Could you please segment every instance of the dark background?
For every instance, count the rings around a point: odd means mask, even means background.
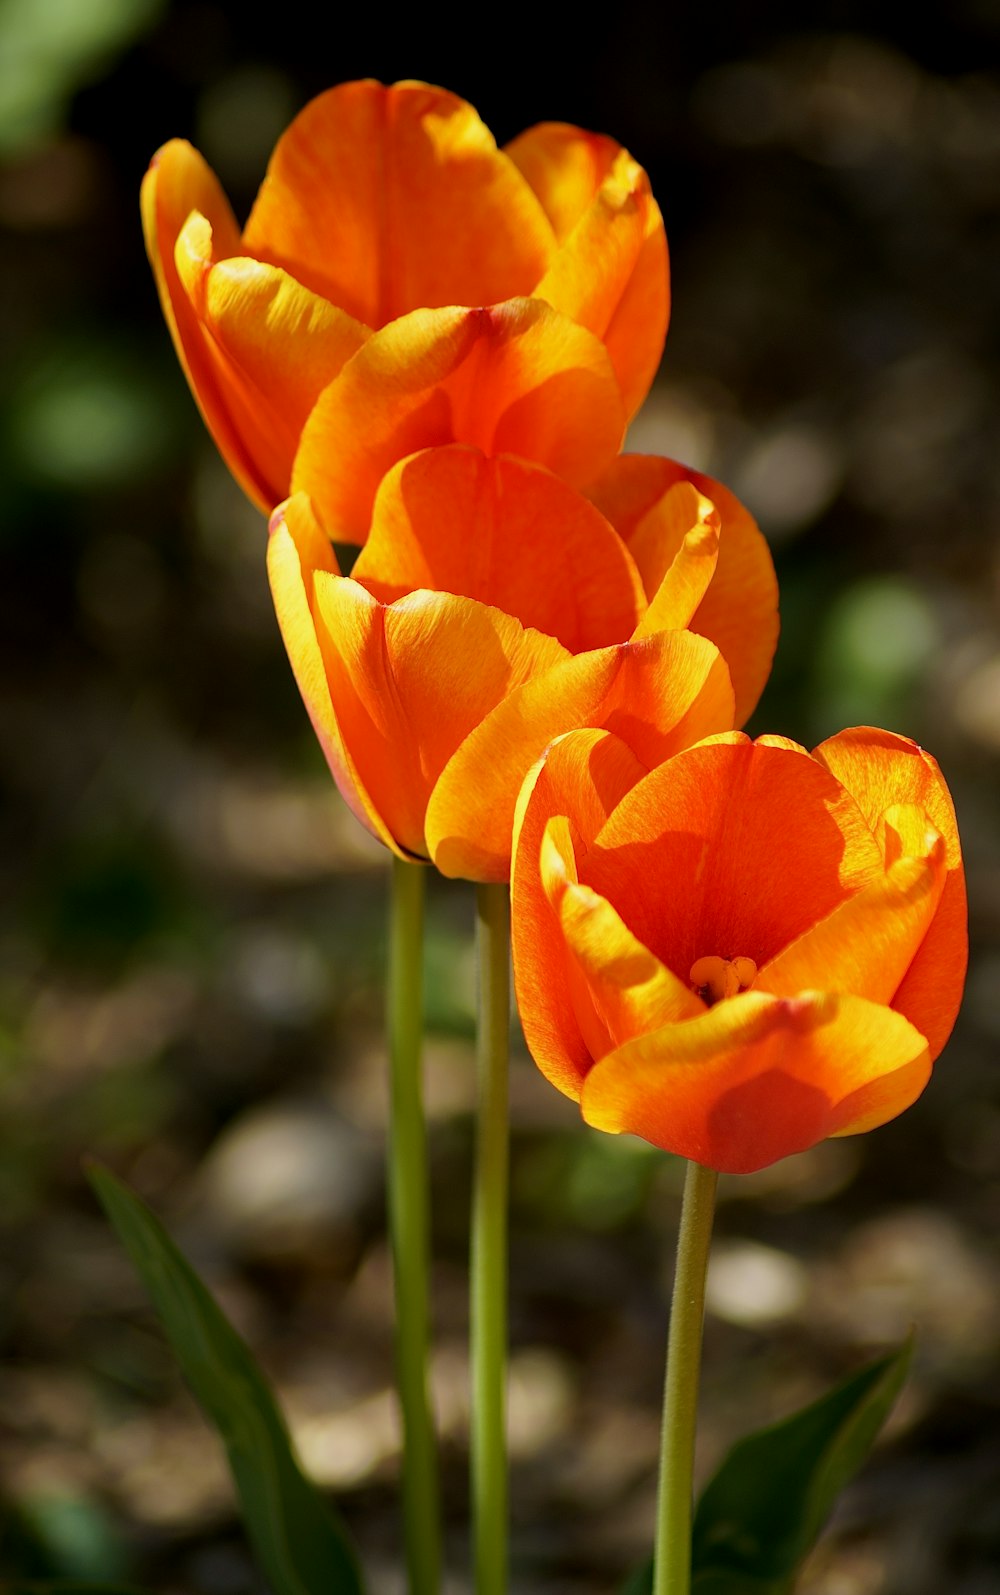
[[[222,1464],[83,1181],[82,1156],[103,1157],[163,1214],[274,1375],[308,1465],[336,1494],[363,1547],[375,1593],[399,1591],[388,1267],[383,1224],[381,983],[386,859],[346,814],[319,759],[278,638],[263,573],[264,524],[230,482],[199,422],[163,328],[138,229],[137,188],[154,148],[178,133],[198,144],[245,215],[276,135],[308,96],[351,76],[427,77],[470,98],[501,142],[537,119],[566,119],[617,136],[648,167],[668,225],[675,308],[659,385],[634,429],[633,444],[712,471],[745,497],[771,540],[781,577],[783,634],[773,678],[753,726],[815,742],[843,725],[873,720],[916,737],[938,755],[956,797],[971,877],[973,963],[964,1015],[921,1103],[886,1129],[723,1183],[706,1343],[700,1473],[748,1427],[782,1415],[918,1324],[916,1371],[884,1442],[800,1585],[816,1595],[991,1595],[1000,1590],[1000,839],[996,822],[1000,741],[998,346],[1000,286],[1000,8],[983,0],[909,13],[875,5],[648,8],[627,0],[588,25],[568,7],[413,11],[401,25],[375,6],[345,13],[286,0],[253,23],[241,5],[140,0],[10,0],[0,15],[0,518],[0,753],[5,781],[0,918],[0,1568],[9,1576],[131,1577],[160,1593],[238,1595],[261,1588],[245,1554]],[[681,1171],[643,1143],[592,1135],[521,1055],[513,1071],[513,1409],[515,1568],[518,1595],[608,1592],[650,1546],[665,1304]],[[428,973],[438,1346],[435,1380],[445,1438],[452,1590],[465,1591],[465,1265],[473,1008],[470,889],[433,880]]]

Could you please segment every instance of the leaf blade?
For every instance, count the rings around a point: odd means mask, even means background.
[[[88,1171],[92,1186],[150,1296],[162,1328],[201,1407],[223,1440],[247,1532],[262,1568],[277,1595],[362,1595],[363,1586],[357,1560],[344,1528],[298,1464],[285,1423],[271,1391],[247,1347],[153,1213],[104,1167],[94,1166]]]

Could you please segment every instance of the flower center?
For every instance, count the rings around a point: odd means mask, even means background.
[[[757,966],[753,959],[742,955],[731,959],[715,955],[698,958],[691,967],[689,978],[691,984],[699,996],[710,1006],[724,998],[731,997],[750,988],[757,975]]]

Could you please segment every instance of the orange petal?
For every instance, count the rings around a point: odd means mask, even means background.
[[[889,811],[902,836],[900,852],[887,869],[781,952],[759,974],[755,987],[779,996],[793,996],[804,989],[819,989],[856,995],[884,1005],[890,1004],[937,911],[946,875],[945,844],[937,831],[928,824],[922,811],[896,809]]]
[[[535,129],[508,148],[512,158],[524,160],[527,179],[543,188],[543,200],[551,210],[561,246],[533,293],[595,332],[606,344],[619,380],[627,415],[632,416],[648,392],[661,357],[669,311],[669,273],[664,225],[644,171],[624,149],[575,129],[550,123],[546,129]]]
[[[935,760],[909,739],[873,728],[860,728],[842,732],[820,745],[814,754],[853,795],[877,836],[885,840],[884,814],[896,804],[911,804],[923,811],[944,840],[948,873],[935,917],[893,999],[893,1007],[905,1015],[928,1039],[932,1057],[936,1057],[949,1037],[960,1004],[968,958],[968,908],[958,829],[950,794]]]
[[[550,821],[543,839],[540,869],[543,887],[561,926],[566,952],[583,977],[575,993],[581,1027],[595,1061],[634,1036],[702,1014],[706,1008],[698,996],[634,937],[610,903],[587,886],[581,884],[566,872],[553,835],[553,827],[567,825],[564,817]],[[579,1012],[584,1002],[589,1013]]]
[[[184,140],[172,140],[155,155],[141,187],[141,208],[146,247],[155,274],[162,308],[188,381],[206,423],[227,464],[249,497],[266,513],[279,497],[260,469],[234,417],[229,372],[219,360],[180,281],[175,260],[177,240],[193,212],[200,213],[211,229],[218,258],[242,252],[236,220],[214,175],[198,152]]]
[[[301,494],[274,511],[268,548],[268,573],[277,616],[295,677],[321,746],[341,794],[359,821],[386,845],[400,851],[367,792],[343,738],[331,698],[313,613],[315,580],[318,575],[338,576],[338,567],[328,540],[317,526],[307,498]]]
[[[748,957],[760,968],[884,869],[880,852],[852,797],[802,749],[754,744],[735,733],[681,752],[652,772],[626,796],[595,839],[581,871],[581,879],[614,904],[638,939],[682,979],[701,956]]]
[[[715,574],[719,556],[721,519],[714,506],[689,483],[680,482],[667,492],[662,502],[662,514],[656,518],[671,535],[658,538],[659,552],[664,553],[668,546],[675,551],[652,594],[648,608],[634,635],[641,637],[660,629],[687,628]],[[643,541],[641,536],[633,541],[632,553],[647,579],[652,566],[646,550],[634,546]],[[643,526],[653,525],[650,517]]]
[[[777,583],[768,547],[751,515],[720,482],[659,456],[620,455],[587,489],[587,494],[626,541],[642,573],[647,595],[652,597],[684,534],[672,516],[668,502],[671,489],[679,482],[688,482],[713,503],[721,518],[719,557],[715,575],[691,621],[691,628],[714,641],[728,662],[736,695],[736,724],[743,724],[756,705],[770,671],[778,634]]]
[[[632,1132],[674,1153],[723,1172],[747,1174],[833,1135],[855,1133],[888,1121],[916,1100],[930,1075],[930,1061],[925,1040],[899,1013],[856,997],[811,991],[791,1000],[750,992],[719,1003],[702,1017],[669,1026],[626,1043],[594,1066],[585,1079],[580,1103],[585,1120],[599,1129]]]
[[[542,205],[559,244],[563,244],[588,210],[622,150],[617,142],[603,135],[590,133],[566,123],[546,122],[528,129],[507,144],[504,152],[522,174]]]
[[[354,567],[352,576],[385,603],[419,587],[450,592],[496,606],[528,626],[555,637],[573,653],[628,638],[646,605],[639,576],[620,538],[587,500],[542,468],[508,457],[488,458],[466,445],[426,450],[394,466],[382,481],[375,500],[371,534]]]
[[[540,1069],[556,1087],[576,1100],[593,1057],[583,1038],[573,1005],[569,968],[557,919],[541,882],[540,863],[542,840],[552,815],[565,816],[578,850],[586,851],[586,838],[596,833],[624,794],[647,771],[624,743],[607,731],[584,729],[557,738],[526,778],[517,805],[512,873],[512,947],[517,1004],[527,1044]]]
[[[368,325],[378,327],[419,307],[490,304],[529,292],[546,270],[554,247],[553,232],[536,197],[469,105],[447,91],[408,81],[387,87],[369,80],[343,84],[310,101],[279,141],[245,232],[247,252],[288,269],[295,278]]]
[[[354,580],[317,578],[315,600],[317,630],[333,707],[342,736],[374,805],[399,846],[416,855],[426,855],[425,809],[434,784],[454,750],[504,696],[533,675],[547,670],[566,653],[555,640],[524,628],[512,617],[464,598],[422,591],[384,607]]]
[[[330,537],[363,543],[368,534],[375,492],[383,476],[399,459],[423,449],[455,442],[469,443],[488,455],[507,453],[540,463],[576,487],[613,456],[622,440],[625,414],[607,352],[594,336],[537,300],[514,300],[488,309],[443,309],[415,311],[373,335],[318,401],[305,428],[293,472],[294,485],[310,493]]]
[[[725,665],[712,645],[686,632],[662,632],[643,641],[587,653],[566,661],[511,693],[468,737],[443,770],[427,811],[427,839],[431,857],[443,874],[481,880],[505,880],[509,876],[511,839],[517,795],[525,774],[553,738],[576,727],[606,728],[621,738],[647,767],[732,720],[732,694]]]
[[[293,460],[301,431],[317,397],[368,337],[368,329],[297,283],[283,271],[247,258],[225,259],[215,264],[211,225],[196,212],[182,229],[175,253],[178,278],[206,339],[206,354],[226,395],[229,413],[272,502],[287,495]]]

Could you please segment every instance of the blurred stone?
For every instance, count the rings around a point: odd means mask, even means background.
[[[788,1254],[749,1240],[717,1241],[710,1259],[706,1290],[707,1310],[725,1321],[753,1328],[776,1324],[795,1316],[805,1300],[808,1292],[808,1276],[802,1264]]]
[[[379,1198],[382,1187],[381,1151],[377,1142],[318,1102],[271,1102],[243,1113],[218,1138],[202,1165],[198,1180],[206,1217],[222,1241],[242,1257],[268,1259],[307,1255],[318,1246],[353,1239],[366,1210]]]

